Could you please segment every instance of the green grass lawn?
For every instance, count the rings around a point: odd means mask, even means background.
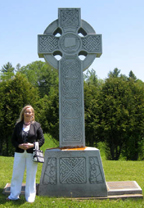
[[[4,188],[6,184],[11,182],[13,163],[13,157],[5,157],[1,156],[0,159],[0,208],[22,207],[24,208],[31,207],[39,208],[42,207],[68,208],[77,208],[81,207],[84,208],[91,208],[95,207],[100,208],[115,208],[119,207],[124,208],[144,208],[144,200],[140,199],[112,200],[86,200],[80,201],[75,199],[59,198],[52,198],[41,196],[37,196],[35,201],[33,204],[27,203],[22,195],[20,200],[15,202],[11,201],[9,202],[5,200],[6,195],[2,194]],[[103,152],[101,152],[102,157],[102,161],[105,174],[106,181],[136,181],[144,191],[144,161],[109,161],[105,159]],[[59,142],[53,141],[51,137],[47,135],[45,135],[46,142],[41,149],[44,151],[48,148],[57,147]],[[39,183],[40,181],[42,166],[42,164],[38,164],[38,168],[36,182]],[[25,181],[25,175],[24,177],[24,183]]]

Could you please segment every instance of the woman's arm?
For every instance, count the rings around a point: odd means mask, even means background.
[[[39,147],[41,147],[44,143],[45,139],[44,138],[43,131],[41,127],[39,127],[37,131],[37,138],[38,136],[37,140],[39,141]]]
[[[17,133],[16,135],[17,130],[17,126],[15,126],[12,136],[11,142],[12,140],[12,144],[16,149],[19,145],[19,144],[17,140]]]

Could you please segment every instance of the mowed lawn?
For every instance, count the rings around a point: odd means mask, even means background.
[[[125,208],[144,208],[144,199],[130,199],[122,200],[118,199],[114,200],[91,200],[93,199],[79,201],[81,200],[70,198],[72,199],[62,198],[56,198],[40,196],[36,196],[35,202],[31,204],[31,203],[26,202],[24,196],[21,196],[21,199],[18,201],[10,201],[10,202],[5,200],[7,196],[2,193],[4,188],[6,184],[11,182],[12,171],[13,165],[13,157],[6,157],[0,156],[0,208],[19,207],[24,207],[22,208],[30,207],[34,207],[38,208],[43,207],[68,208],[77,208],[81,207],[88,208],[96,207],[101,208],[114,208],[118,207]],[[102,151],[102,161],[105,174],[106,181],[136,181],[144,191],[144,161],[111,161],[105,160],[104,154]],[[46,142],[42,148],[44,152],[48,148],[57,147],[59,142],[52,140],[51,136],[45,135]],[[42,166],[42,164],[38,164],[38,168],[36,182],[39,183],[40,181]],[[26,177],[24,175],[24,184]]]

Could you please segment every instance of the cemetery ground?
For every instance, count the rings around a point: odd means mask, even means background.
[[[37,208],[42,207],[68,208],[80,208],[78,207],[87,208],[94,208],[92,207],[101,208],[114,208],[118,207],[125,208],[144,208],[144,199],[127,199],[123,200],[121,199],[109,200],[111,199],[103,200],[96,200],[90,199],[82,200],[71,198],[72,199],[66,198],[59,198],[40,196],[36,196],[35,202],[31,204],[25,201],[25,199],[23,195],[20,196],[20,200],[16,201],[6,201],[7,196],[3,194],[3,190],[6,184],[11,182],[12,171],[13,165],[13,157],[6,157],[0,156],[0,208],[21,207],[33,207]],[[110,161],[105,159],[105,157],[102,146],[98,147],[100,149],[105,176],[107,182],[112,181],[136,181],[144,191],[144,161],[126,161],[122,160],[116,161]],[[44,151],[48,148],[57,147],[59,142],[53,140],[49,135],[45,135],[45,143],[41,149]],[[38,168],[36,182],[39,183],[40,181],[42,166],[42,164],[38,164]],[[26,177],[24,175],[24,184]]]

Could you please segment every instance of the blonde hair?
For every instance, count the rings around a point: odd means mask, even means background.
[[[31,105],[27,105],[24,107],[23,108],[20,113],[20,115],[17,121],[17,123],[23,121],[24,119],[24,113],[27,108],[31,108],[32,113],[33,115],[31,119],[31,121],[35,121],[35,113],[33,107]]]

